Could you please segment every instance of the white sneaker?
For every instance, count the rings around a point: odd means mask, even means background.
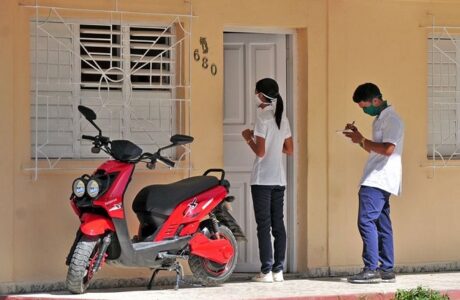
[[[266,274],[262,273],[262,272],[257,275],[256,276],[252,278],[252,280],[257,282],[272,283],[273,281],[273,276],[271,270],[270,272]]]
[[[278,271],[280,272],[273,273],[273,281],[276,282],[283,282],[284,280],[283,275],[283,271]]]

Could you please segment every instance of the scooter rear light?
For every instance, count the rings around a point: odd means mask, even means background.
[[[233,202],[235,199],[235,197],[233,196],[228,196],[224,198],[224,201],[229,202]]]

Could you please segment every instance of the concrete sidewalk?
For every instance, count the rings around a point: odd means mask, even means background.
[[[357,285],[348,283],[345,278],[312,278],[306,279],[293,275],[287,276],[287,281],[280,283],[258,283],[247,281],[230,282],[218,287],[193,287],[183,284],[179,290],[175,291],[172,286],[163,287],[148,291],[144,287],[124,289],[98,290],[91,290],[87,293],[82,295],[72,295],[66,292],[59,292],[0,296],[0,300],[24,300],[39,299],[43,300],[58,299],[105,299],[109,300],[146,299],[192,300],[205,299],[225,300],[236,299],[313,299],[317,300],[326,299],[330,300],[335,299],[347,300],[356,299],[392,299],[397,289],[412,289],[420,286],[440,291],[449,295],[450,299],[460,299],[460,272],[446,273],[414,274],[398,275],[396,283],[385,283]]]

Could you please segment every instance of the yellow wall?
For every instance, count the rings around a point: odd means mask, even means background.
[[[438,4],[410,1],[372,1],[345,0],[330,2],[329,17],[328,53],[329,77],[329,102],[328,115],[330,131],[354,120],[367,136],[371,136],[371,118],[365,115],[350,99],[357,84],[369,81],[377,83],[386,99],[393,105],[405,122],[405,142],[403,158],[403,193],[401,197],[392,197],[392,218],[394,227],[396,263],[400,265],[414,265],[460,261],[458,250],[460,244],[458,212],[460,208],[460,186],[458,182],[460,172],[458,168],[437,169],[433,177],[433,170],[426,168],[428,161],[426,157],[427,131],[427,35],[429,31],[423,27],[432,25],[431,15],[435,15],[437,24],[460,25],[460,3],[448,0]],[[360,264],[361,241],[356,227],[357,204],[357,186],[366,157],[366,152],[331,132],[329,139],[328,192],[329,214],[329,261],[331,266],[340,267]]]
[[[0,37],[3,46],[0,49],[0,65],[2,66],[0,74],[0,89],[1,93],[0,100],[2,115],[0,119],[0,137],[2,141],[0,144],[0,151],[4,157],[0,161],[0,190],[4,191],[3,195],[0,199],[0,210],[1,214],[0,221],[0,237],[3,241],[0,244],[0,265],[4,267],[0,273],[0,281],[7,281],[12,280],[13,268],[14,264],[13,259],[14,247],[13,249],[14,233],[13,221],[14,205],[14,146],[14,133],[11,129],[13,124],[14,98],[15,92],[11,83],[11,78],[14,73],[14,66],[12,58],[14,53],[13,36],[10,24],[14,24],[14,14],[10,13],[15,9],[15,3],[11,2],[5,3],[0,11]],[[10,41],[10,43],[3,43],[3,41]]]
[[[459,260],[460,226],[456,213],[460,207],[459,188],[456,179],[460,172],[457,168],[437,170],[434,177],[430,169],[421,166],[426,164],[427,101],[426,82],[426,25],[432,24],[428,13],[435,14],[438,22],[460,25],[460,4],[452,1],[314,0],[193,0],[193,25],[192,48],[199,48],[199,36],[207,37],[211,59],[216,63],[220,71],[214,78],[198,64],[192,63],[192,80],[191,133],[195,138],[192,157],[193,173],[198,174],[210,167],[221,167],[223,162],[223,113],[223,31],[229,27],[296,29],[296,80],[294,84],[298,95],[296,117],[297,179],[297,267],[300,272],[361,266],[361,243],[356,226],[358,182],[366,157],[363,151],[335,133],[335,129],[342,128],[345,123],[354,120],[366,135],[370,137],[371,119],[363,114],[351,100],[354,87],[366,81],[373,81],[380,86],[384,95],[402,116],[406,125],[403,196],[392,200],[392,211],[395,235],[396,263],[402,265],[453,262]],[[17,3],[35,3],[29,0],[6,0],[0,2],[0,99],[2,106],[0,122],[1,152],[4,158],[0,162],[1,213],[0,222],[0,282],[64,280],[66,271],[64,260],[79,222],[71,210],[67,201],[72,180],[80,174],[76,171],[41,173],[37,182],[23,168],[30,165],[29,95],[28,28],[27,10]],[[183,13],[188,10],[185,1],[118,0],[119,10]],[[141,172],[136,175],[125,199],[130,199],[142,186],[152,182],[168,182],[185,175],[180,173]],[[115,8],[115,1],[39,0],[41,5],[107,9]],[[106,268],[98,277],[123,276],[148,276],[146,271]],[[130,214],[130,228],[135,229],[135,216]]]

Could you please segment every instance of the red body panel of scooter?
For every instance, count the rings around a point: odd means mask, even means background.
[[[190,241],[191,253],[198,256],[203,257],[220,264],[226,264],[232,258],[234,254],[234,250],[232,246],[228,240],[224,239],[218,239],[214,240],[208,239],[205,235],[201,233],[196,233]]]
[[[103,170],[108,174],[115,173],[119,173],[115,180],[111,185],[108,191],[104,193],[101,197],[93,202],[93,205],[101,207],[105,209],[110,217],[115,218],[122,219],[124,218],[123,201],[123,196],[133,171],[135,164],[121,162],[114,160],[110,160],[102,164],[98,169]]]
[[[226,197],[227,191],[223,186],[218,186],[209,190],[187,200],[179,204],[174,210],[170,216],[163,225],[161,229],[155,238],[155,242],[174,237],[178,229],[182,225],[183,229],[179,232],[179,236],[184,236],[193,234],[197,231],[200,221],[208,214]]]
[[[102,207],[108,214],[112,218],[124,219],[123,200],[123,194],[129,182],[129,180],[134,168],[134,164],[125,163],[114,160],[109,160],[99,166],[98,170],[103,170],[108,174],[115,173],[119,173],[115,180],[111,185],[106,193],[96,200],[93,201],[93,205]],[[96,236],[104,234],[108,230],[115,232],[115,229],[112,221],[108,218],[104,216],[96,214],[85,213],[79,217],[81,222],[80,230],[85,234],[89,236]],[[77,214],[81,214],[78,209],[72,201],[72,206]]]
[[[82,223],[80,227],[82,233],[89,236],[98,236],[104,234],[107,230],[116,231],[112,221],[109,219],[97,214],[88,213],[84,213],[81,217],[81,221]]]

